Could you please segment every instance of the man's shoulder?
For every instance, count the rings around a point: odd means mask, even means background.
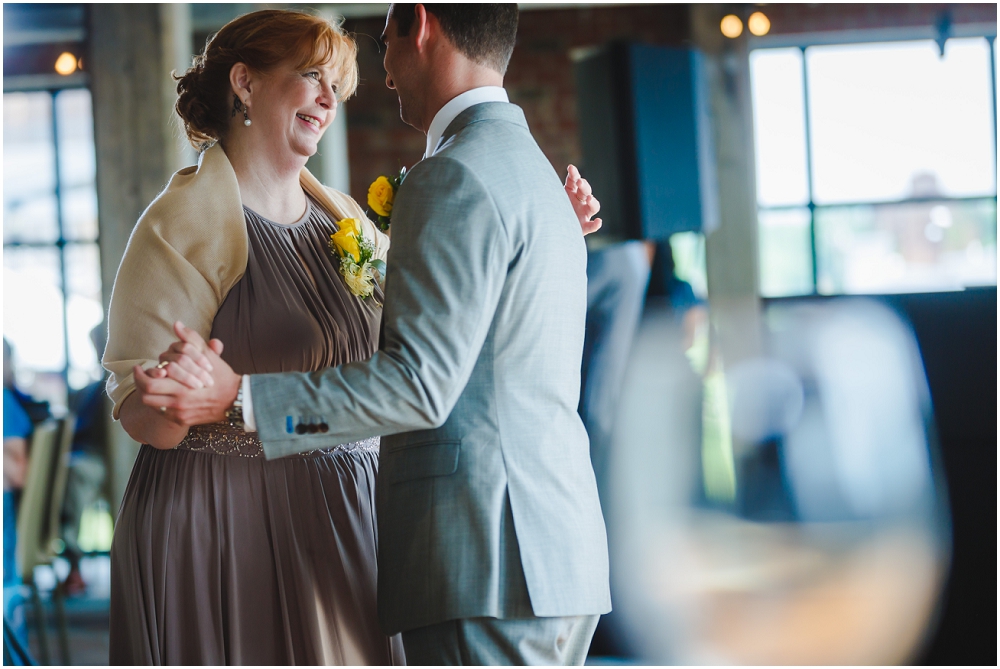
[[[482,122],[468,125],[459,133],[449,138],[434,155],[421,162],[426,170],[440,170],[442,174],[458,171],[467,171],[483,181],[488,191],[513,184],[511,177],[518,173],[530,183],[544,183],[544,172],[552,172],[551,167],[538,145],[526,130],[501,123]]]
[[[479,107],[492,109],[492,113],[464,114],[460,117],[462,123],[456,128],[450,128],[451,132],[446,134],[434,157],[443,155],[455,157],[461,160],[475,161],[491,154],[499,152],[510,153],[537,151],[538,147],[525,122],[523,114],[518,107],[505,103],[485,103],[469,109],[466,113],[475,111]]]
[[[438,153],[422,160],[409,169],[400,189],[412,190],[414,185],[423,188],[439,183],[443,186],[453,188],[460,182],[467,179],[478,180],[476,166],[470,159],[469,155],[461,151],[453,151]]]

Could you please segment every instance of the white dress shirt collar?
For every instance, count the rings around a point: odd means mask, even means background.
[[[485,86],[469,90],[457,96],[449,101],[438,111],[428,129],[426,143],[425,158],[434,155],[445,131],[451,122],[461,113],[470,107],[484,102],[510,102],[506,92],[502,87],[494,86]]]

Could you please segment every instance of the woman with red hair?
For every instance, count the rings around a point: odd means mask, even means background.
[[[339,445],[299,457],[267,461],[254,434],[225,423],[187,430],[141,402],[132,371],[134,364],[149,368],[176,337],[171,326],[178,318],[204,335],[224,339],[226,362],[246,373],[312,370],[370,357],[376,347],[382,297],[379,287],[366,299],[352,294],[329,255],[329,241],[339,219],[356,218],[381,259],[389,243],[350,197],[322,187],[304,166],[343,101],[354,92],[358,79],[355,43],[336,26],[318,17],[295,11],[260,11],[236,19],[221,29],[178,82],[177,110],[190,141],[202,152],[197,166],[179,171],[144,213],[133,232],[115,282],[109,317],[109,341],[105,359],[115,416],[132,437],[142,443],[119,514],[112,549],[111,664],[402,664],[402,644],[380,632],[376,612],[374,485],[377,471],[378,441]],[[179,368],[171,371],[195,386],[209,379]]]

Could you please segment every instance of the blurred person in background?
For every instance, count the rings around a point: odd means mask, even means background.
[[[670,241],[636,240],[612,242],[593,235],[588,237],[588,294],[586,334],[582,366],[582,381],[579,411],[590,437],[592,459],[603,504],[607,503],[607,473],[610,448],[626,366],[647,299],[660,299],[684,328],[684,349],[690,348],[696,326],[705,316],[704,302],[696,296],[691,285],[677,276]]]
[[[673,249],[669,240],[660,240],[655,243],[649,284],[648,297],[652,298],[660,296],[665,297],[670,309],[678,321],[682,321],[686,318],[693,307],[704,306],[705,301],[696,295],[690,283],[682,279],[677,275]]]
[[[70,563],[70,570],[63,584],[67,595],[81,594],[87,589],[80,570],[80,561],[83,553],[79,545],[79,534],[83,512],[101,496],[106,476],[106,453],[105,378],[90,384],[76,393],[70,401],[70,408],[76,416],[76,425],[72,444],[67,484],[62,513],[62,538],[65,546],[63,555]],[[99,359],[103,356],[106,343],[106,325],[102,322],[91,330],[90,337]]]
[[[4,617],[12,632],[25,647],[27,643],[27,630],[24,618],[23,601],[19,587],[21,580],[16,561],[17,527],[17,508],[18,496],[25,482],[28,464],[28,441],[33,430],[33,425],[27,413],[18,401],[13,391],[14,379],[11,350],[8,341],[4,339],[3,372],[4,376],[3,399],[3,575],[4,595]]]
[[[28,463],[28,442],[33,430],[33,425],[27,413],[18,401],[15,394],[11,350],[8,342],[4,338],[4,348],[3,371],[4,375],[3,458],[4,556],[4,586],[15,584],[20,581],[15,562],[17,510],[17,494],[23,487],[25,481]]]
[[[682,333],[681,350],[688,353],[696,343],[699,331],[706,338],[709,313],[707,301],[696,293],[692,284],[678,276],[673,247],[670,240],[659,240],[655,244],[649,283],[646,299],[647,306],[658,302],[667,308],[672,315],[675,322],[680,323]],[[707,365],[707,360],[702,363]]]
[[[27,415],[33,426],[45,421],[52,416],[49,402],[36,400],[28,394],[17,388],[13,364],[12,349],[4,337],[4,388],[9,391],[21,408]]]

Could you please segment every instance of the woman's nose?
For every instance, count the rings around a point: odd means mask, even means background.
[[[322,93],[318,101],[321,106],[327,109],[334,108],[336,107],[337,103],[336,91],[331,85],[324,85],[322,88]]]

